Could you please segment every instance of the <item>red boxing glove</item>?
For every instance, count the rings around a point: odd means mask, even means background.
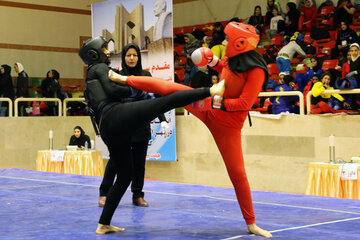
[[[208,64],[213,61],[214,57],[214,55],[212,51],[208,48],[204,47],[202,47],[197,49],[191,54],[191,58],[193,62],[196,66],[202,67],[207,65]]]

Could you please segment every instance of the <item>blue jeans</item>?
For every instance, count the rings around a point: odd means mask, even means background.
[[[342,107],[342,105],[340,101],[338,100],[331,100],[327,102],[328,105],[335,110],[340,110]]]
[[[189,86],[190,81],[194,76],[195,74],[198,70],[197,66],[193,66],[191,70],[192,71],[185,71],[184,78],[184,85]]]
[[[278,57],[276,60],[277,65],[279,70],[279,72],[285,72],[288,76],[290,73],[290,60],[282,58],[283,57]]]
[[[6,106],[2,106],[4,105],[2,100],[1,102],[0,100],[0,117],[3,117],[7,115],[7,108]],[[0,98],[2,98],[5,96],[1,95],[0,94]]]

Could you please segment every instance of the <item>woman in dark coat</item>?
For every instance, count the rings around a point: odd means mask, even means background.
[[[261,8],[258,4],[254,9],[254,13],[250,18],[248,22],[248,24],[255,26],[259,33],[260,35],[262,32],[262,28],[264,25],[264,19],[262,15]]]
[[[59,98],[60,100],[64,100],[64,95],[61,90],[61,86],[59,82],[60,75],[58,71],[54,69],[53,69],[49,71],[48,70],[46,77],[42,82],[41,86],[42,96],[48,98]],[[48,108],[45,112],[47,115],[52,116],[57,116],[58,114],[58,109],[57,102],[46,102]]]
[[[337,38],[335,46],[336,47],[332,49],[331,54],[331,58],[334,59],[338,58],[339,53],[341,52],[343,56],[347,56],[347,54],[349,50],[349,46],[353,43],[357,43],[359,40],[359,38],[354,30],[351,29],[348,22],[342,21],[340,24],[340,29],[337,34]]]
[[[28,75],[24,70],[24,68],[22,64],[18,62],[17,61],[14,65],[14,68],[17,73],[18,73],[17,82],[16,80],[17,85],[16,98],[24,97],[28,97],[29,95],[28,89],[29,79]],[[19,110],[19,116],[26,116],[26,113],[25,108],[27,107],[27,103],[25,102],[21,102],[18,104]]]
[[[9,65],[3,64],[5,65],[1,65],[0,82],[0,97],[6,98],[10,98],[12,101],[14,98],[15,94],[12,81],[11,75],[11,68]],[[0,102],[0,116],[5,116],[7,115],[8,107],[8,103],[6,102]]]
[[[286,7],[288,11],[285,17],[285,35],[292,36],[297,30],[298,32],[298,24],[300,16],[300,12],[299,11],[296,7],[296,4],[292,2],[288,2],[286,6],[288,7]]]

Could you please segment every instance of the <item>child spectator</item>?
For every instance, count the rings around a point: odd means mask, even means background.
[[[340,25],[340,29],[337,34],[336,47],[332,49],[331,54],[331,58],[334,59],[338,58],[338,56],[340,52],[345,56],[346,56],[350,45],[359,41],[359,39],[355,31],[353,30],[349,27],[349,23],[344,21],[341,21]]]
[[[295,113],[299,113],[299,107],[295,105],[295,101],[299,100],[298,99],[298,96],[274,96],[269,98],[272,103],[272,107],[271,110],[272,114],[278,114],[284,112]],[[288,75],[284,75],[282,74],[283,77],[279,78],[279,84],[280,85],[275,88],[275,92],[294,91],[295,91],[295,84],[291,81],[293,80],[292,76]]]
[[[282,12],[281,7],[277,0],[267,0],[267,10],[265,18],[265,23],[266,25],[270,25],[271,18],[274,17],[273,13],[273,9],[277,9],[278,15],[282,16]]]
[[[336,109],[337,111],[343,107],[348,108],[351,106],[346,102],[345,103],[344,99],[341,95],[334,93],[336,94],[324,94],[325,89],[326,90],[333,90],[334,88],[330,85],[331,79],[331,75],[328,73],[324,73],[321,78],[321,82],[318,82],[313,85],[312,89],[312,93],[313,97],[311,99],[311,113],[313,114],[328,113],[336,113]]]
[[[290,75],[290,69],[291,71],[290,62],[296,52],[301,55],[302,58],[306,58],[306,54],[299,44],[300,43],[301,45],[301,38],[303,38],[303,34],[299,34],[298,39],[294,40],[292,40],[280,50],[277,56],[276,61],[279,71],[280,72],[284,72],[288,75]]]
[[[311,60],[311,65],[306,71],[303,75],[303,73],[298,73],[295,77],[294,83],[297,84],[299,91],[303,92],[304,90],[304,88],[312,78],[314,74],[320,76],[323,72],[320,65],[318,64],[318,60],[316,57],[312,57]]]
[[[217,84],[219,82],[219,78],[218,74],[215,74],[211,76],[211,81],[212,85]]]
[[[270,28],[265,31],[267,36],[270,41],[273,36],[279,35],[278,32],[278,22],[282,20],[282,21],[284,20],[283,18],[279,13],[276,7],[272,10],[273,12],[273,17],[271,19],[270,24]]]
[[[304,7],[301,8],[300,13],[299,23],[298,28],[300,31],[304,30],[308,32],[312,30],[311,29],[315,27],[316,23],[316,18],[317,10],[315,6],[313,6],[313,1],[311,0],[305,0],[305,4]]]
[[[212,40],[212,37],[210,36],[204,36],[203,40],[204,42],[202,45],[202,47],[206,47],[209,48],[209,46]]]
[[[319,76],[317,75],[313,75],[313,76],[310,82],[308,82],[308,83],[304,88],[303,94],[304,96],[304,101],[305,107],[307,106],[306,101],[307,97],[306,97],[308,93],[312,88],[314,84],[320,81]]]

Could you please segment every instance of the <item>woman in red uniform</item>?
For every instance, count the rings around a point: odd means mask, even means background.
[[[268,76],[266,64],[261,55],[254,51],[259,41],[259,36],[253,26],[241,23],[231,22],[226,26],[225,31],[227,37],[223,44],[226,45],[226,57],[220,62],[207,47],[198,49],[192,54],[192,58],[195,64],[199,66],[208,65],[221,73],[221,79],[226,80],[225,85],[225,92],[223,97],[210,97],[191,105],[186,106],[185,108],[205,123],[211,132],[219,149],[224,161],[229,175],[235,190],[238,201],[244,218],[248,227],[248,232],[263,236],[268,238],[272,236],[271,233],[258,227],[255,223],[255,218],[250,189],[245,170],[243,156],[241,148],[241,130],[244,122],[251,107],[256,100],[258,95],[261,90],[264,83]],[[145,77],[121,76],[111,71],[108,76],[111,80],[129,85],[135,88],[150,92],[154,92],[163,95],[167,95],[176,91],[192,89],[186,86],[153,78],[151,82]]]

